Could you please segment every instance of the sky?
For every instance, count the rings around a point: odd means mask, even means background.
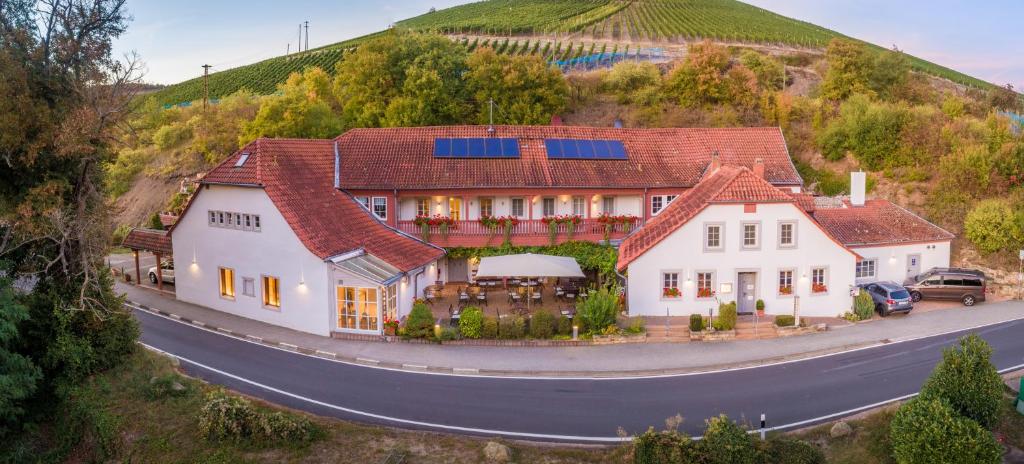
[[[427,12],[431,7],[442,8],[467,2],[463,0],[374,0],[352,1],[294,0],[288,1],[252,0],[243,2],[184,0],[128,0],[128,8],[133,20],[127,32],[115,42],[115,53],[138,52],[147,67],[146,82],[171,84],[202,75],[202,64],[213,64],[212,73],[284,54],[289,46],[296,51],[300,23],[309,20],[309,47],[313,48],[385,29],[393,22]],[[1020,34],[1019,27],[1024,18],[1024,0],[747,0],[747,2],[781,14],[806,21],[889,48],[894,45],[911,54],[998,84],[1012,83],[1018,90],[1024,89],[1024,34]]]

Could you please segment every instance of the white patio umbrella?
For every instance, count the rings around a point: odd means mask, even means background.
[[[575,258],[567,257],[527,253],[521,254],[507,255],[481,258],[476,275],[477,278],[484,277],[499,278],[510,277],[525,278],[529,279],[543,277],[562,277],[581,278],[585,277]],[[532,298],[527,298],[529,307]]]

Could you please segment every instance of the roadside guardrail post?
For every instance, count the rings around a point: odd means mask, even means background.
[[[764,441],[766,437],[766,415],[765,413],[761,413],[760,418],[760,438],[763,442]]]

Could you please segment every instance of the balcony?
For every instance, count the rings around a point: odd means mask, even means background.
[[[437,225],[425,226],[428,230],[428,237],[424,237],[424,226],[417,225],[414,220],[398,221],[399,230],[420,238],[426,238],[429,242],[439,246],[447,247],[466,246],[464,247],[501,246],[505,239],[505,230],[502,226],[492,229],[485,226],[476,220],[454,221],[448,228],[446,238],[442,231],[442,227]],[[511,244],[519,246],[542,246],[551,244],[549,225],[540,220],[521,220],[512,229],[510,235]],[[572,240],[598,242],[605,239],[606,226],[596,218],[587,218],[580,221],[576,226],[572,236]],[[640,225],[638,220],[630,224],[614,224],[606,237],[611,240],[621,239]],[[562,243],[569,240],[568,224],[562,223],[556,225],[557,233],[555,243]]]

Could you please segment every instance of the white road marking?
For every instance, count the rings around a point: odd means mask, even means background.
[[[428,375],[442,375],[466,377],[532,380],[585,380],[622,381],[667,378],[703,375],[769,367],[813,360],[871,349],[886,346],[892,346],[917,340],[947,335],[953,333],[968,331],[1015,321],[1024,320],[1024,316],[992,323],[963,328],[886,343],[879,343],[837,352],[821,354],[813,356],[770,363],[693,372],[656,374],[609,376],[544,376],[485,374],[463,374],[452,372],[426,371],[414,371],[391,367],[375,365],[370,365],[338,359],[330,359],[239,338],[229,337],[235,340],[256,344],[265,347],[332,362],[361,367],[413,373]],[[126,306],[143,311],[151,315],[176,322],[201,330],[227,337],[228,336],[202,327],[196,327],[183,321],[177,321],[152,311],[125,303]]]
[[[138,343],[153,351],[158,352],[226,377],[249,384],[262,389],[309,403],[351,414],[398,423],[453,431],[479,434],[526,438],[581,442],[621,442],[633,440],[634,436],[618,437],[601,437],[546,434],[508,431],[457,426],[405,419],[357,410],[324,402],[286,391],[235,375],[159,349],[141,342]],[[765,431],[783,430],[825,421],[833,418],[840,417],[918,396],[914,393],[839,412],[787,424],[766,428]],[[1002,373],[1024,368],[1023,364],[998,371]],[[748,430],[748,433],[755,433],[761,430]]]

